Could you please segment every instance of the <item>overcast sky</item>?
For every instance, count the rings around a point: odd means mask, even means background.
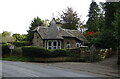
[[[29,29],[31,21],[32,19],[33,21],[34,17],[38,17],[36,16],[40,17],[43,20],[47,19],[51,20],[52,19],[52,15],[54,12],[54,17],[59,16],[58,12],[60,12],[67,8],[67,6],[71,7],[80,15],[78,16],[82,15],[81,19],[82,21],[87,20],[87,17],[86,17],[88,13],[89,7],[90,4],[92,0],[0,0],[0,33],[2,33],[4,31],[8,31],[12,33],[12,34],[15,33],[26,34],[28,29]],[[105,2],[105,0],[94,0],[98,3],[99,2]]]

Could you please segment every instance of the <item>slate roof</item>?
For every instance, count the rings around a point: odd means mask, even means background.
[[[79,40],[83,41],[87,41],[83,34],[81,34],[81,32],[77,30],[74,30],[64,29],[56,25],[55,21],[53,20],[52,19],[50,26],[51,27],[48,27],[40,26],[33,30],[33,31],[37,31],[43,40],[44,39],[64,39],[64,37],[70,37],[77,38]]]

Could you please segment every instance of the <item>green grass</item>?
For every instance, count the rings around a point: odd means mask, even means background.
[[[16,61],[29,62],[34,60],[32,58],[24,57],[6,57],[4,58],[0,58],[0,60],[4,60],[11,61]]]

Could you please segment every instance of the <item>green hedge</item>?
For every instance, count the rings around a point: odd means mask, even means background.
[[[27,41],[16,41],[12,43],[17,47],[28,46],[31,44]]]
[[[10,51],[9,46],[13,44],[8,43],[4,43],[3,45],[2,43],[2,56],[6,55],[10,55]],[[1,46],[0,45],[0,47],[1,47]]]
[[[24,46],[26,47],[22,47],[23,52],[23,56],[30,57],[44,57],[48,56],[49,58],[49,55],[50,51],[43,48],[32,46]]]
[[[45,58],[52,57],[67,57],[80,56],[80,48],[72,49],[63,49],[49,50],[44,48],[32,46],[24,46],[26,47],[22,47],[23,52],[23,56],[28,57],[41,57]]]
[[[12,56],[21,57],[22,57],[22,52],[23,54],[22,49],[21,47],[15,47],[15,49],[13,51]]]

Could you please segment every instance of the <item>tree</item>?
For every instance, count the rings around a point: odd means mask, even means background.
[[[43,20],[42,20],[38,17],[36,18],[34,18],[34,21],[33,19],[30,25],[32,26],[31,29],[33,29],[37,27],[42,25],[43,24]]]
[[[114,14],[115,14],[117,9],[116,6],[117,3],[110,2],[106,2],[105,5],[105,27],[104,25],[103,30],[101,36],[101,40],[103,44],[103,47],[106,48],[115,48],[116,47],[116,43],[115,30],[115,25],[114,27],[113,23],[115,20]]]
[[[86,23],[86,27],[89,29],[86,31],[94,32],[98,31],[99,23],[99,14],[100,10],[96,2],[94,1],[92,1],[92,3],[90,5],[88,17],[89,17]]]
[[[119,8],[114,15],[115,15],[115,19],[114,23],[115,29],[115,35],[119,42],[118,45],[120,42],[120,6]]]
[[[115,20],[113,24],[115,27],[115,35],[117,39],[117,47],[118,55],[118,59],[117,64],[120,65],[120,3],[119,1],[116,5],[116,9],[117,8],[115,15],[114,13]]]
[[[99,23],[98,27],[98,31],[101,32],[105,26],[105,3],[101,2],[99,3],[100,13],[98,19],[99,20],[98,23]]]
[[[72,9],[74,8],[68,7],[67,8],[64,12],[63,10],[61,15],[60,13],[61,18],[60,19],[62,23],[62,28],[69,29],[78,29],[76,28],[80,25],[78,24],[81,24],[80,18],[78,18],[78,14],[76,13],[77,12]]]
[[[7,31],[3,31],[1,40],[3,41],[1,42],[14,42],[16,40],[14,38],[10,36],[11,34],[11,33]]]
[[[17,34],[13,34],[12,37],[13,37],[17,40],[15,41],[26,41],[27,39],[27,35],[25,34],[21,35],[16,33]]]
[[[11,33],[7,31],[3,31],[2,36],[3,37],[10,36],[11,34]]]
[[[112,2],[106,2],[105,5],[105,25],[104,29],[106,29],[114,31],[115,29],[114,24],[113,26],[113,22],[115,19],[114,15],[116,12],[116,5],[115,7],[116,3]]]
[[[35,18],[32,20],[30,25],[31,25],[29,28],[28,32],[27,30],[28,34],[27,40],[31,42],[32,42],[33,37],[34,35],[33,36],[33,31],[31,30],[33,30],[37,27],[43,25],[43,20],[42,20],[38,17],[36,18]]]

